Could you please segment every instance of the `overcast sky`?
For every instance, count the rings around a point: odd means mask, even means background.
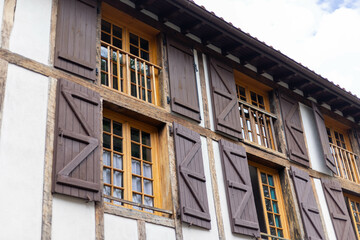
[[[360,98],[360,0],[194,0],[199,5],[203,5],[207,10],[215,12],[217,16],[223,17],[227,21],[246,32],[278,50],[331,81],[337,84],[356,95]]]

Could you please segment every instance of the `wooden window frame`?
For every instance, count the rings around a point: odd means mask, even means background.
[[[169,214],[169,211],[161,211],[163,202],[162,197],[160,177],[161,167],[161,160],[159,156],[159,140],[158,129],[145,123],[138,121],[115,112],[105,109],[103,111],[103,117],[122,124],[123,152],[123,198],[124,202],[112,196],[109,198],[104,197],[104,199],[110,200],[110,202],[104,201],[105,204],[107,204],[134,209],[138,211],[150,213],[152,212],[159,216],[161,212]],[[131,200],[133,191],[132,186],[132,176],[133,174],[131,170],[132,163],[131,148],[131,137],[130,132],[131,128],[135,128],[141,131],[144,131],[150,134],[151,138],[151,145],[152,151],[151,155],[152,161],[153,196],[153,207],[145,207],[141,210],[136,208],[140,206]],[[114,151],[112,145],[113,138],[111,136],[111,149],[105,148],[102,149],[111,152],[111,163],[112,161],[112,156]],[[111,186],[111,195],[113,192],[113,184],[107,184],[103,183],[104,186]],[[144,195],[144,188],[142,182],[142,195]],[[113,181],[113,174],[111,171],[111,181]],[[119,203],[120,204],[114,203],[114,201]]]
[[[156,64],[158,59],[157,42],[156,36],[158,35],[159,31],[110,6],[104,2],[102,5],[102,19],[111,24],[121,28],[122,32],[122,47],[121,49],[100,39],[100,48],[104,47],[107,48],[107,72],[102,70],[100,65],[100,84],[104,87],[150,104],[160,106],[159,74],[161,67]],[[148,41],[149,47],[149,60],[142,59],[140,55],[136,56],[130,53],[130,34],[134,34],[138,37]],[[112,80],[113,74],[112,56],[109,55],[113,50],[117,55],[117,73],[118,89],[113,88],[113,84]],[[138,76],[146,76],[147,74],[150,81],[150,86],[145,79],[145,85],[142,85]],[[108,79],[108,85],[102,84],[101,76],[104,72]],[[136,85],[136,96],[132,96],[131,85]],[[148,70],[142,70],[136,66],[144,64],[148,66]],[[131,72],[135,72],[135,84],[132,84],[131,77]],[[145,90],[145,99],[142,98],[142,94],[139,90]],[[130,61],[134,61],[135,69],[131,68]],[[120,77],[120,68],[122,68],[122,77]],[[149,98],[148,93],[151,92],[151,101]],[[106,58],[100,55],[102,60]],[[123,85],[121,86],[121,80],[123,80]],[[141,48],[139,44],[138,48]]]
[[[274,169],[266,167],[260,164],[253,162],[249,161],[249,165],[250,165],[256,168],[257,172],[257,176],[258,180],[261,199],[265,223],[267,231],[267,233],[262,233],[260,234],[264,237],[268,237],[268,239],[290,239],[289,227],[288,226],[288,221],[284,204],[284,200],[282,192],[281,187],[280,177],[278,171]],[[268,222],[268,218],[267,213],[265,199],[262,186],[263,186],[263,184],[261,180],[261,172],[272,175],[273,176],[275,192],[277,199],[279,210],[280,220],[282,224],[283,236],[284,237],[280,237],[271,235],[270,230],[270,226]],[[271,237],[273,236],[274,238]]]
[[[357,202],[360,206],[360,197],[351,195],[349,194],[344,193],[344,195],[347,199],[348,208],[349,210],[353,225],[355,232],[356,235],[359,240],[360,238],[360,209],[356,212],[358,216],[359,221],[357,223],[355,219],[353,210],[351,206],[351,201],[354,201],[356,205]]]

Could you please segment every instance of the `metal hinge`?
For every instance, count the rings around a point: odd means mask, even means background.
[[[171,99],[168,95],[167,97],[167,104],[170,104],[171,100]]]
[[[171,126],[169,126],[169,132],[170,136],[172,136],[174,132],[174,128]]]
[[[194,65],[195,72],[198,72],[198,69],[196,64],[194,62],[193,66]]]
[[[98,72],[98,68],[95,69],[96,76],[98,76],[99,70]]]

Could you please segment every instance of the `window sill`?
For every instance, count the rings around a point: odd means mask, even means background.
[[[104,203],[104,213],[132,219],[138,220],[142,220],[146,222],[151,223],[157,224],[168,227],[175,228],[175,223],[173,218],[171,218],[160,216],[155,215],[151,213],[141,212],[136,210],[130,209],[124,207],[111,205],[106,203]]]
[[[246,139],[245,140],[244,138],[243,143],[247,145],[261,150],[266,152],[277,156],[284,159],[288,160],[287,156],[286,155],[286,154],[279,152],[270,148],[268,148],[258,144]]]

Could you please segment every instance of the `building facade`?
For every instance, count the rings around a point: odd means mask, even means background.
[[[360,239],[360,176],[359,172],[360,136],[360,99],[208,11],[188,0],[0,0],[1,33],[0,64],[0,176],[0,239],[140,239],[307,239]]]

